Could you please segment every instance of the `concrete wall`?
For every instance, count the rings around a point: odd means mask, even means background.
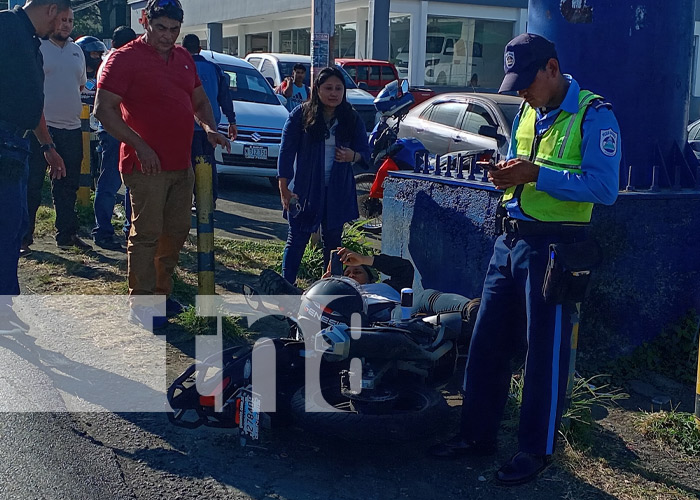
[[[594,275],[592,291],[583,308],[580,343],[584,355],[620,355],[661,333],[664,327],[678,320],[691,308],[700,309],[700,192],[679,193],[621,193],[616,203],[611,207],[595,206],[591,231],[603,248],[604,262]],[[495,236],[494,215],[500,193],[486,183],[459,181],[402,172],[389,178],[385,184],[382,250],[386,253],[405,256],[413,262],[417,271],[416,287],[435,288],[472,297],[480,295]]]

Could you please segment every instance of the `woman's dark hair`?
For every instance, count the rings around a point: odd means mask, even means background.
[[[182,23],[184,18],[184,14],[182,6],[179,0],[149,0],[144,10],[149,21],[162,17],[166,17]]]
[[[320,71],[314,82],[311,92],[311,97],[309,101],[303,104],[303,129],[311,136],[314,141],[321,140],[325,140],[326,134],[326,126],[323,114],[324,106],[320,99],[319,89],[329,78],[334,77],[338,78],[341,82],[346,91],[346,84],[342,73],[338,68],[332,67],[326,67]],[[352,107],[347,101],[346,96],[344,91],[342,101],[335,109],[335,117],[338,123],[336,131],[336,138],[343,142],[349,142],[353,136],[355,128],[355,123],[356,115]]]

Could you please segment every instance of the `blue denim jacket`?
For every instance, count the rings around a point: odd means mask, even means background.
[[[290,219],[290,224],[306,231],[312,232],[318,229],[324,215],[323,210],[326,195],[330,201],[327,208],[326,219],[327,229],[335,229],[341,227],[347,222],[355,220],[359,217],[355,184],[351,162],[334,162],[328,187],[325,186],[325,170],[324,166],[325,146],[323,140],[314,142],[309,133],[304,132],[302,123],[304,106],[298,106],[290,114],[284,126],[278,162],[278,177],[289,179],[290,190],[298,196],[301,205],[305,207],[302,213],[296,217]],[[365,165],[369,165],[369,149],[365,124],[355,112],[355,129],[349,144],[342,144],[360,154]]]

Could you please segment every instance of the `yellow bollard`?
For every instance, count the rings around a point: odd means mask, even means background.
[[[83,104],[81,114],[81,125],[82,135],[83,155],[80,174],[80,182],[77,194],[77,201],[80,206],[90,206],[90,196],[92,184],[90,160],[91,156],[90,147],[90,137],[91,133],[90,122],[90,110],[88,104]]]
[[[214,243],[212,167],[205,156],[197,156],[195,166],[195,177],[197,233],[198,269],[198,292],[199,296],[215,295],[214,266]],[[214,316],[213,302],[207,300],[203,310],[199,311],[200,316]]]

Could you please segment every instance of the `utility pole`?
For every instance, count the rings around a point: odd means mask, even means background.
[[[334,65],[333,44],[335,28],[335,0],[311,0],[312,17],[311,30],[311,59],[312,59],[310,80],[312,85],[317,74],[325,67]]]

